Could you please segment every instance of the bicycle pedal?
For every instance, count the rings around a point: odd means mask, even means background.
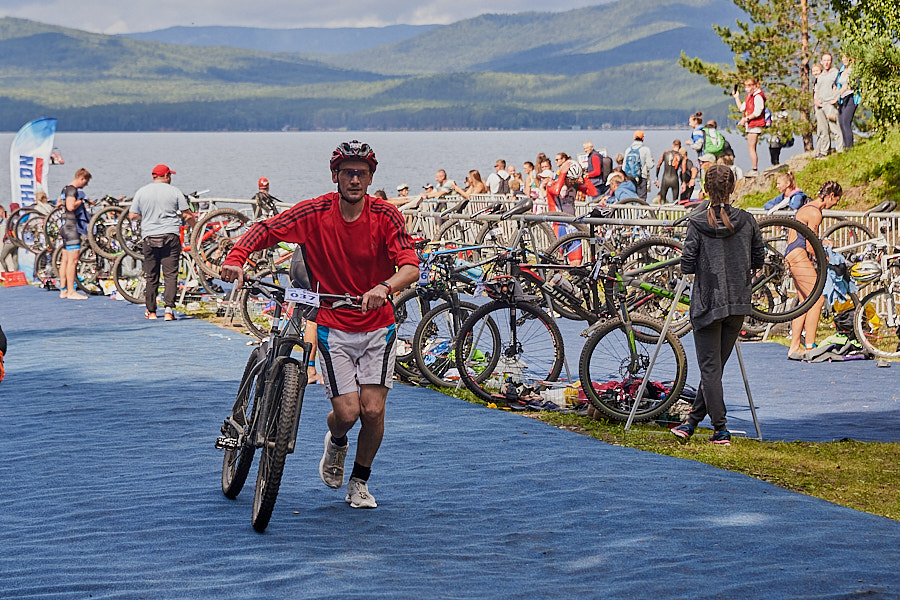
[[[225,436],[218,436],[215,443],[215,447],[218,449],[227,450],[235,450],[239,448],[239,440],[236,438]]]

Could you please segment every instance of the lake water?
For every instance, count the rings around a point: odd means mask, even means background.
[[[345,132],[214,132],[120,133],[57,133],[55,142],[66,162],[50,168],[48,187],[51,199],[71,180],[77,167],[86,167],[94,177],[86,191],[90,197],[130,195],[149,181],[153,165],[164,162],[177,172],[172,182],[184,192],[209,189],[208,198],[250,198],[255,192],[258,177],[269,177],[272,194],[287,203],[313,197],[333,189],[327,164],[334,147],[343,140],[359,139],[372,145],[380,162],[371,191],[383,187],[391,197],[400,182],[408,182],[412,194],[420,191],[425,183],[433,180],[436,169],[444,168],[450,178],[462,183],[469,169],[476,168],[486,179],[496,158],[504,158],[519,169],[525,160],[533,161],[540,151],[552,157],[560,150],[574,156],[582,151],[582,143],[590,139],[597,148],[607,148],[611,156],[624,151],[631,143],[633,130],[573,131]],[[655,161],[674,139],[687,139],[690,133],[687,127],[675,130],[646,130],[645,143],[651,148]],[[746,141],[735,133],[726,135],[734,148],[739,166],[749,169]],[[10,202],[9,171],[0,168],[0,203],[7,207]],[[769,166],[768,147],[764,141],[758,147],[761,169]],[[1,133],[0,148],[10,148],[15,133]],[[801,143],[782,151],[782,161],[800,150]]]

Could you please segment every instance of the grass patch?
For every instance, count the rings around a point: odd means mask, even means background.
[[[851,148],[841,154],[833,154],[823,160],[812,160],[803,168],[794,173],[798,186],[810,196],[815,197],[822,184],[829,180],[838,181],[844,189],[844,195],[836,210],[866,210],[886,199],[897,199],[900,195],[900,130],[895,129],[887,132],[884,141],[874,137],[859,141]],[[770,190],[742,196],[740,204],[743,208],[760,207],[768,200],[778,195],[773,179]]]
[[[726,470],[741,473],[773,484],[788,490],[816,497],[847,507],[900,521],[900,443],[861,442],[850,440],[831,442],[763,442],[735,436],[729,449],[710,444],[705,440],[712,430],[698,429],[691,441],[682,445],[663,428],[652,425],[636,425],[627,433],[622,425],[575,415],[544,412],[524,412],[520,414],[562,429],[589,436],[609,444],[702,462]],[[432,389],[475,404],[486,405],[467,390]]]

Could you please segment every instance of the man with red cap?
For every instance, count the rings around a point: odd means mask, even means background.
[[[278,199],[269,193],[269,180],[265,177],[260,177],[258,181],[258,192],[251,198],[256,204],[254,211],[254,219],[261,217],[268,217],[278,213],[277,205]]]
[[[180,229],[182,221],[192,228],[196,220],[185,197],[180,190],[171,184],[171,176],[177,173],[164,164],[157,164],[152,171],[153,182],[139,189],[135,194],[129,210],[129,218],[134,222],[140,221],[142,238],[143,268],[146,281],[145,300],[145,319],[157,319],[157,297],[161,268],[164,280],[165,321],[175,320],[174,312],[181,247]]]

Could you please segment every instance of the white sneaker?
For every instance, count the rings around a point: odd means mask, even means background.
[[[348,492],[345,501],[349,503],[352,508],[361,508],[372,509],[378,506],[373,496],[369,493],[366,482],[356,478],[351,478],[347,485]]]
[[[319,471],[320,477],[326,486],[336,489],[343,485],[344,477],[344,464],[349,444],[342,447],[335,445],[332,441],[332,436],[330,430],[326,434],[324,440],[324,453],[319,465]]]

